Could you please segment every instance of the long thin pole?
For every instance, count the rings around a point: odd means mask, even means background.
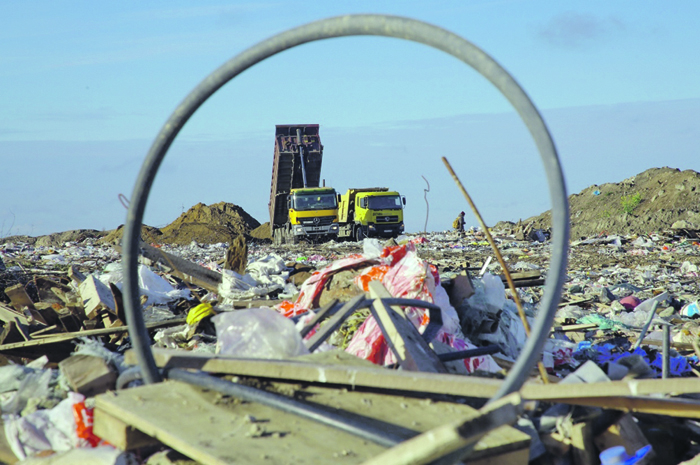
[[[490,232],[476,206],[446,158],[442,156],[442,160],[467,201],[480,224],[494,252],[498,261],[502,268],[518,311],[518,313],[523,324],[527,338],[531,333],[529,324],[526,317],[513,280],[510,274],[507,266]],[[538,367],[543,383],[547,384],[549,381],[547,373],[543,363],[539,360]]]

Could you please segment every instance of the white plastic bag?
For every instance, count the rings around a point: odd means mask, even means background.
[[[6,438],[12,450],[20,460],[44,450],[52,450],[58,452],[70,450],[81,445],[76,432],[76,424],[73,412],[73,404],[84,401],[84,396],[70,391],[67,398],[51,409],[39,410],[23,417],[6,415],[3,419]]]
[[[303,343],[302,339],[293,322],[269,307],[262,307],[221,313],[211,318],[216,327],[217,337],[217,353],[239,357],[274,359],[292,357],[309,353]]]
[[[191,299],[191,294],[189,289],[185,289],[179,290],[173,287],[170,283],[146,266],[142,264],[138,266],[138,277],[139,291],[140,295],[146,295],[148,300],[145,306],[153,305],[164,304],[179,298]],[[113,283],[122,291],[124,272],[121,262],[115,262],[108,265],[104,268],[105,273],[102,274],[97,278],[106,285]]]
[[[500,278],[487,272],[481,279],[473,279],[475,294],[468,298],[466,303],[471,308],[492,313],[496,313],[504,308],[506,303],[505,290],[505,286]]]
[[[289,275],[281,257],[273,254],[246,265],[247,274],[243,275],[231,270],[222,270],[222,281],[218,288],[218,293],[223,299],[222,304],[231,304],[237,300],[242,300],[265,296],[275,291],[286,289],[286,280]]]

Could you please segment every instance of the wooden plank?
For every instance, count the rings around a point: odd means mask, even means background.
[[[173,367],[197,369],[208,372],[300,381],[344,385],[350,388],[359,387],[451,395],[487,399],[491,398],[501,386],[502,381],[496,379],[432,373],[386,370],[364,361],[364,366],[344,366],[308,363],[301,358],[284,360],[243,359],[210,354],[194,353],[186,351],[154,348],[153,353],[158,367]],[[695,378],[671,378],[666,380],[660,379],[636,380],[573,384],[550,384],[546,385],[530,382],[525,383],[521,391],[523,398],[530,400],[541,400],[551,402],[568,403],[588,397],[611,402],[620,397],[700,393],[700,382]],[[127,351],[125,361],[129,364],[137,364],[134,351]]]
[[[574,424],[571,429],[571,445],[574,465],[598,465],[600,461],[596,453],[596,449],[593,441],[590,422]]]
[[[0,320],[6,323],[17,320],[19,320],[22,324],[27,325],[29,324],[26,316],[22,312],[18,311],[13,308],[0,303]]]
[[[670,340],[670,346],[674,348],[679,350],[692,351],[694,350],[692,343],[685,342],[681,342]],[[661,340],[647,338],[643,340],[641,345],[651,345],[659,347],[663,345],[663,341]]]
[[[60,333],[60,330],[59,330],[57,325],[53,325],[37,331],[31,332],[30,336],[32,339],[40,337],[54,336],[58,333]]]
[[[218,293],[218,286],[222,281],[221,273],[208,269],[177,256],[166,252],[158,248],[153,247],[143,242],[139,243],[139,252],[141,256],[151,261],[163,264],[171,269],[170,274],[184,280],[186,282],[213,292]],[[117,251],[121,252],[121,247],[114,246]]]
[[[393,298],[379,281],[371,281],[368,286],[371,296],[376,299],[372,305],[371,312],[381,329],[387,343],[397,359],[400,366],[406,370],[441,373],[447,373],[447,369],[420,334],[415,326],[408,320],[400,307],[385,305],[380,299],[385,298]]]
[[[273,307],[278,304],[283,302],[285,300],[277,299],[256,299],[252,300],[246,300],[234,301],[231,305],[236,309],[255,308],[264,307]],[[203,286],[199,286],[205,288]]]
[[[115,311],[115,303],[112,294],[107,286],[92,275],[90,275],[79,285],[79,292],[83,303],[85,315],[90,319],[95,319],[101,309],[108,309],[113,312]]]
[[[531,270],[533,271],[513,272],[510,273],[511,279],[514,281],[532,279],[540,278],[541,274],[540,270]],[[505,275],[499,275],[499,278],[504,282],[506,282],[506,278]]]
[[[109,443],[121,450],[128,451],[147,446],[155,445],[159,443],[156,439],[140,431],[100,409],[94,409],[93,430],[94,434],[101,438],[109,438]]]
[[[105,413],[203,464],[240,463],[336,463],[353,464],[360,463],[384,451],[383,447],[327,426],[251,402],[238,402],[211,391],[206,391],[174,380],[96,396],[95,431],[101,431],[100,414]],[[406,425],[419,432],[427,431],[446,423],[473,416],[474,409],[466,405],[436,401],[428,403],[422,399],[375,393],[350,392],[346,390],[273,383],[270,388],[274,391],[294,392],[317,405],[331,407],[336,413],[351,412],[371,422],[386,426],[387,432],[394,425]],[[496,460],[499,456],[519,452],[525,459],[516,465],[527,465],[527,455],[521,452],[529,450],[530,436],[509,427],[500,427],[484,437],[475,448],[472,456],[474,463],[482,465],[488,463],[479,460],[495,460],[489,463],[503,463]],[[119,428],[100,436],[112,443],[111,435],[115,435],[118,442],[124,430]]]
[[[11,305],[15,310],[19,312],[23,312],[24,306],[34,310],[34,302],[31,300],[22,284],[18,284],[9,287],[4,290],[5,294],[9,297],[11,301]]]
[[[23,335],[16,320],[12,321],[9,321],[4,324],[0,333],[0,344],[6,341],[10,344],[17,343],[23,343],[24,339]]]
[[[84,274],[79,271],[76,265],[71,265],[68,271],[68,277],[70,277],[74,283],[78,285],[82,283],[86,278]]]
[[[29,341],[30,339],[28,326],[24,325],[19,322],[19,320],[15,320],[17,330],[21,336],[25,341]]]
[[[672,396],[693,393],[700,393],[700,381],[696,378],[671,378],[667,379],[635,379],[631,380],[589,383],[535,385],[527,382],[521,390],[523,397],[529,400],[541,400],[551,402],[569,403],[574,400],[587,397],[596,398],[629,397],[646,396],[660,394],[664,394]]]
[[[316,350],[333,332],[337,330],[348,317],[359,307],[365,298],[364,294],[359,294],[343,305],[340,310],[337,311],[330,320],[319,329],[309,340],[304,342],[309,351],[312,352]]]
[[[212,354],[194,353],[182,350],[154,348],[153,353],[158,367],[173,367],[195,369],[213,373],[238,374],[236,375],[343,385],[351,389],[360,387],[429,393],[455,395],[486,399],[491,398],[501,385],[501,381],[494,379],[431,373],[388,370],[356,357],[340,352],[343,357],[352,357],[356,362],[352,364],[343,360],[344,365],[322,364],[304,361],[304,357],[299,357],[292,360],[243,359]],[[125,355],[125,364],[136,364],[136,354],[130,349]]]
[[[618,421],[601,434],[593,438],[593,441],[600,452],[614,446],[624,446],[627,451],[636,451],[650,444],[642,430],[633,417],[629,414],[624,414]]]
[[[59,367],[68,384],[73,391],[78,392],[88,397],[115,389],[117,374],[113,367],[109,364],[101,357],[90,355],[80,354],[76,354],[67,358],[59,363]]]
[[[424,465],[452,456],[457,461],[464,457],[464,450],[471,450],[478,441],[491,431],[501,426],[514,423],[517,419],[521,409],[521,397],[516,393],[508,396],[473,413],[466,418],[434,428],[420,435],[405,441],[364,463],[364,465]]]
[[[619,396],[615,397],[582,397],[558,400],[552,401],[574,405],[588,406],[634,413],[642,413],[669,416],[679,418],[693,419],[700,420],[700,402],[692,399],[674,398],[646,397],[628,397]]]
[[[212,392],[206,393],[199,389],[182,383],[167,381],[121,391],[116,395],[105,394],[95,398],[96,411],[102,411],[204,465],[221,465],[233,463],[260,464],[275,463],[335,463],[339,457],[343,457],[343,463],[358,463],[382,450],[381,446],[339,432],[335,429],[254,403],[222,402],[221,396]],[[352,451],[352,455],[342,456],[342,450]],[[111,443],[111,436],[105,434],[104,439]],[[99,418],[96,414],[95,427],[100,430],[97,424]]]
[[[121,326],[123,327],[105,328],[66,333],[61,333],[54,335],[47,335],[38,339],[18,343],[4,344],[0,345],[0,352],[22,348],[41,346],[68,341],[80,337],[88,337],[109,335],[121,332],[128,332],[128,326]],[[152,329],[169,326],[172,326],[185,323],[186,318],[176,318],[174,319],[146,324],[147,329]]]

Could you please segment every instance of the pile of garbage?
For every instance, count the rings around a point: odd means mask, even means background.
[[[372,238],[361,242],[273,246],[260,241],[245,244],[245,266],[236,270],[229,267],[232,243],[169,245],[143,243],[138,274],[142,309],[153,349],[229,359],[299,360],[342,352],[343,363],[361,359],[384,372],[416,372],[474,380],[488,386],[505,378],[521,351],[537,316],[549,259],[548,235],[492,231],[516,286],[507,290],[506,278],[482,232],[473,228],[465,234],[450,232],[403,236],[383,244]],[[594,237],[571,243],[571,266],[554,327],[540,358],[542,369],[531,377],[520,395],[537,403],[519,414],[515,427],[529,435],[524,455],[508,463],[598,463],[612,455],[629,463],[678,463],[700,454],[700,388],[668,384],[654,398],[645,394],[643,380],[673,381],[700,377],[698,338],[700,334],[700,243],[694,238],[671,231],[648,235]],[[106,430],[94,416],[95,399],[144,387],[134,364],[121,294],[124,272],[118,247],[89,236],[81,241],[51,247],[11,241],[0,245],[0,402],[6,442],[0,441],[0,462],[47,463],[156,463],[173,444],[120,448],[92,430]],[[612,382],[626,382],[633,393],[612,399],[594,392],[574,398],[546,393],[546,385]],[[489,397],[443,392],[442,401],[482,404]],[[423,393],[429,399],[440,388],[437,382]],[[525,314],[521,317],[514,298],[516,293]],[[252,383],[261,390],[269,380]],[[355,390],[355,380],[346,389]]]

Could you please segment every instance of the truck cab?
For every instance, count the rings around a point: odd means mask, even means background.
[[[386,188],[361,188],[359,189],[350,189],[344,194],[339,197],[339,237],[350,238],[359,241],[365,237],[396,237],[404,232],[403,206],[405,205],[405,198],[395,191],[390,191]]]
[[[333,188],[327,187],[305,188],[292,189],[288,197],[288,207],[291,230],[290,242],[298,242],[300,238],[321,239],[335,239],[338,232],[338,212],[337,193]]]

